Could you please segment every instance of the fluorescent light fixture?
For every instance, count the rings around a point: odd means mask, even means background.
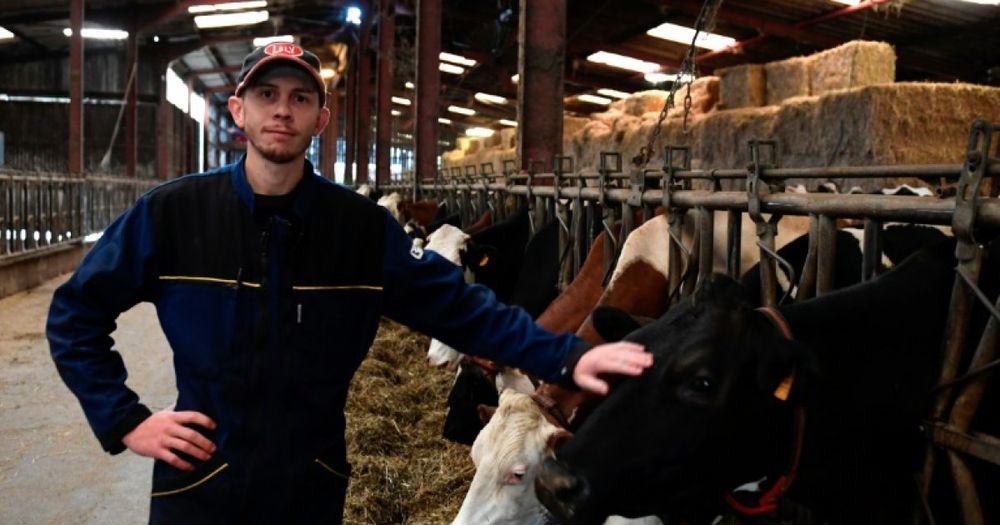
[[[690,44],[695,33],[695,29],[666,22],[647,31],[647,35],[666,40],[679,43]],[[695,44],[696,47],[712,50],[720,50],[729,47],[737,42],[734,38],[724,36],[704,31],[700,31]]]
[[[644,75],[644,79],[648,82],[655,84],[667,82],[689,82],[694,80],[693,76],[687,75],[682,76],[675,73],[652,72],[654,73],[648,73]]]
[[[225,3],[192,6],[188,8],[188,12],[193,14],[204,13],[209,13],[219,11],[226,11],[250,9],[259,9],[267,6],[267,0],[258,0],[254,1],[229,2]]]
[[[11,40],[16,36],[12,32],[1,26],[0,27],[0,41]]]
[[[452,74],[460,75],[464,73],[465,69],[459,66],[453,64],[445,63],[439,63],[439,69],[440,71]]]
[[[511,127],[518,127],[518,123],[515,121],[507,119],[500,119],[498,122],[502,125],[508,126]]]
[[[439,52],[439,59],[444,61],[453,63],[468,67],[476,66],[477,62],[475,60],[467,58],[463,56],[446,52]]]
[[[1000,0],[961,0],[963,1],[976,4],[983,5],[1000,6]]]
[[[362,12],[360,8],[355,6],[351,6],[346,9],[345,17],[345,21],[356,25],[360,25]]]
[[[468,116],[476,115],[476,111],[470,109],[452,105],[450,105],[447,109],[451,112]]]
[[[452,120],[447,118],[439,117],[438,120],[439,124],[452,125]]]
[[[850,6],[858,5],[863,0],[832,0],[833,2],[842,4]]]
[[[577,96],[578,100],[594,104],[607,105],[611,103],[613,99],[598,96],[590,94],[582,94]]]
[[[515,74],[511,76],[511,82],[515,84],[517,84],[519,81],[519,74]]]
[[[503,97],[490,94],[482,92],[478,92],[474,94],[474,98],[480,102],[496,104],[507,104],[507,99]]]
[[[652,62],[649,62],[626,56],[604,51],[600,51],[594,53],[587,57],[588,61],[599,63],[622,69],[644,73],[654,72],[660,69],[660,65]]]
[[[414,86],[413,82],[408,81],[404,83],[406,89],[411,89],[411,90],[415,89],[415,84]]]
[[[597,89],[597,93],[604,96],[621,99],[628,98],[632,94],[617,90],[605,88]]]
[[[472,137],[480,137],[484,138],[493,136],[496,132],[492,129],[480,127],[471,127],[466,130],[466,135]]]
[[[401,105],[406,106],[410,106],[412,102],[408,99],[401,97],[396,96],[392,96],[391,98],[392,102]]]
[[[322,78],[327,79],[328,79],[332,78],[336,76],[336,71],[332,69],[328,68],[322,68],[320,72]]]
[[[391,109],[391,115],[394,116],[399,116],[403,113],[401,111],[393,109],[392,111]]]
[[[277,35],[279,36],[264,37],[260,37],[254,38],[252,42],[254,47],[263,47],[269,44],[278,42],[283,43],[292,43],[296,40],[293,35]]]
[[[81,32],[83,38],[109,40],[123,40],[128,38],[128,32],[120,30],[112,29],[83,28]],[[64,28],[63,34],[68,37],[72,36],[72,29],[68,28]]]
[[[204,15],[194,16],[194,24],[200,29],[257,24],[268,20],[269,16],[268,11],[247,11],[245,12],[220,14]]]

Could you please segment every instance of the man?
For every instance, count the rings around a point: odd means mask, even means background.
[[[598,375],[609,373],[637,375],[653,361],[639,346],[621,343],[590,348],[572,335],[555,336],[538,328],[524,311],[500,304],[486,287],[465,285],[461,270],[435,254],[414,248],[401,228],[380,206],[318,176],[303,156],[312,136],[320,133],[329,119],[318,57],[293,44],[273,44],[247,55],[228,109],[248,140],[246,156],[236,164],[168,182],[147,193],[108,228],[69,281],[54,293],[47,331],[58,372],[80,401],[90,425],[106,451],[115,454],[127,449],[155,459],[150,522],[171,524],[278,523],[340,523],[350,469],[345,453],[343,409],[349,383],[374,337],[382,314],[461,349],[523,368],[548,380],[605,393],[608,387]],[[173,353],[179,394],[174,408],[152,413],[125,384],[126,369],[110,338],[118,315],[141,301],[153,302]]]

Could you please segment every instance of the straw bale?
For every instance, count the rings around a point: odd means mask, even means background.
[[[765,94],[766,86],[763,66],[758,64],[747,64],[715,70],[720,79],[719,96],[719,109],[731,109],[763,106],[765,102]]]
[[[790,98],[810,95],[810,71],[809,66],[811,61],[804,57],[795,57],[784,60],[776,61],[765,64],[766,90],[766,105],[777,105]]]
[[[473,137],[461,136],[456,139],[456,149],[463,151],[463,152],[468,150],[472,141],[475,140]]]
[[[599,155],[600,151],[609,150],[612,134],[612,130],[611,126],[600,120],[591,120],[580,130],[573,136],[573,154],[577,166],[581,167],[596,166],[599,161]]]
[[[484,149],[487,149],[495,147],[501,146],[502,141],[501,134],[495,130],[493,134],[489,137],[483,138],[483,145]]]
[[[609,105],[609,111],[616,111],[622,113],[625,111],[625,103],[626,105],[625,99],[618,99],[614,101]]]
[[[859,41],[847,42],[842,45],[807,57],[810,80],[810,94],[820,95],[836,90],[873,85],[894,83],[896,55],[891,45],[883,42]]]
[[[609,127],[613,127],[615,123],[625,115],[625,112],[612,109],[604,112],[591,114],[591,120],[597,120],[602,122]]]
[[[741,167],[746,165],[748,158],[747,142],[752,139],[763,140],[772,138],[775,119],[779,111],[779,106],[765,106],[763,107],[745,108],[714,112],[696,121],[693,126],[694,141],[693,154],[696,166],[704,169]]]
[[[997,121],[1000,117],[1000,89],[969,84],[913,83],[878,85],[833,92],[820,97],[803,97],[786,101],[780,108],[774,128],[774,133],[779,142],[783,165],[799,167],[953,163],[963,162],[969,127],[975,118]],[[835,180],[842,188],[858,185],[867,191],[875,189],[875,181],[850,182]],[[884,181],[885,186],[919,183],[914,179]]]
[[[467,146],[463,149],[467,155],[473,155],[479,152],[483,147],[483,139],[476,137],[468,137]]]
[[[669,91],[655,90],[648,90],[634,93],[624,100],[624,113],[634,116],[640,116],[648,112],[657,112],[661,111],[669,94]]]
[[[499,134],[501,138],[500,145],[504,148],[508,148],[515,147],[517,140],[518,132],[517,128],[506,127],[500,130]]]

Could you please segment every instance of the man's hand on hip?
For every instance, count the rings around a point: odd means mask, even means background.
[[[189,456],[203,461],[208,460],[215,451],[215,445],[202,434],[186,425],[194,425],[213,430],[216,425],[209,417],[199,412],[187,411],[178,412],[168,409],[153,414],[121,439],[125,445],[136,454],[159,459],[180,470],[189,471],[193,470],[193,466],[174,452],[181,452]]]

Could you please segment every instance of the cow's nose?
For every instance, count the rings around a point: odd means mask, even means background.
[[[564,465],[554,458],[547,458],[543,463],[535,484],[536,495],[541,503],[554,515],[564,522],[571,522],[580,503],[586,499],[588,492],[586,481],[570,472]]]

